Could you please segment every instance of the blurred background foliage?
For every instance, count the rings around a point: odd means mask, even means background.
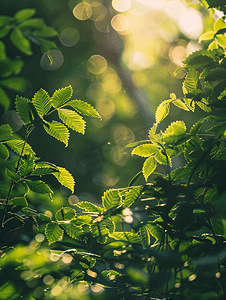
[[[213,23],[217,16],[216,11],[207,11],[198,1],[130,0],[92,0],[80,1],[76,0],[34,1],[23,0],[19,1],[10,0],[1,2],[1,15],[13,17],[17,11],[27,8],[36,10],[35,18],[42,18],[46,25],[54,28],[58,34],[52,34],[46,49],[34,35],[29,37],[31,43],[31,52],[23,53],[12,45],[12,39],[9,34],[1,38],[7,49],[7,57],[12,60],[24,60],[23,66],[18,70],[19,76],[25,80],[16,88],[0,82],[6,101],[1,103],[1,123],[9,123],[17,135],[23,134],[22,124],[15,119],[14,102],[16,94],[29,98],[39,89],[43,88],[51,94],[57,89],[69,85],[73,86],[73,98],[86,101],[95,107],[102,116],[102,122],[94,118],[87,120],[85,137],[72,131],[70,142],[67,148],[52,138],[48,138],[41,127],[36,129],[36,133],[30,136],[29,141],[38,156],[57,165],[63,166],[76,178],[75,195],[71,196],[69,190],[63,188],[57,193],[63,195],[59,205],[55,199],[48,205],[56,204],[56,210],[60,206],[86,200],[100,204],[100,198],[104,190],[110,187],[119,187],[126,186],[133,176],[139,171],[143,160],[138,157],[131,157],[130,152],[123,149],[126,144],[146,138],[149,128],[153,125],[155,109],[161,101],[169,98],[170,93],[175,92],[178,98],[182,96],[181,83],[187,71],[180,69],[176,76],[174,73],[188,54],[203,47],[197,40],[203,31],[212,30]],[[164,126],[166,126],[175,119],[185,120],[187,125],[195,123],[190,114],[174,107]],[[173,167],[177,167],[182,163],[176,158]],[[164,167],[160,166],[157,171],[164,173]],[[57,182],[52,181],[52,185],[58,188]],[[144,183],[142,177],[139,183]]]

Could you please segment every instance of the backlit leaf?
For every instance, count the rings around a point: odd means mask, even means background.
[[[186,127],[184,122],[182,121],[175,121],[177,122],[172,122],[167,128],[164,133],[164,138],[163,136],[164,142],[165,142],[169,144],[176,144],[182,139],[186,136]]]
[[[105,210],[107,210],[111,208],[115,207],[119,205],[121,201],[121,198],[119,193],[118,190],[110,189],[106,191],[102,197],[102,204]]]
[[[3,141],[8,139],[12,136],[12,132],[13,134],[11,127],[7,124],[3,124],[5,125],[1,125],[0,128],[0,141]]]
[[[79,208],[84,209],[89,212],[94,212],[101,213],[103,210],[104,209],[91,203],[86,201],[81,201],[83,202],[79,202],[77,205]]]
[[[142,171],[146,181],[147,181],[148,177],[153,173],[157,166],[157,163],[154,157],[150,156],[152,157],[147,158],[144,163],[143,166]]]
[[[19,28],[15,28],[12,32],[10,36],[10,38],[15,47],[23,53],[27,55],[32,55],[32,52],[30,42],[28,39],[26,39]]]
[[[76,214],[76,211],[73,209],[69,207],[62,207],[61,209],[56,212],[55,216],[56,220],[60,221],[61,220],[70,220],[74,218]]]
[[[90,226],[91,232],[94,238],[101,243],[102,243],[106,242],[107,236],[109,233],[109,231],[105,225],[101,222],[97,222],[95,223],[94,223]]]
[[[28,186],[30,189],[32,191],[36,193],[43,194],[49,194],[53,193],[53,192],[47,184],[40,180],[36,181],[31,181],[33,180],[26,179],[25,181]]]
[[[143,188],[143,186],[140,186],[136,187],[129,189],[125,192],[122,193],[123,197],[123,207],[126,208],[131,206],[135,201],[139,199],[142,194]]]
[[[193,125],[190,130],[190,134],[192,135],[196,135],[199,131],[204,121],[203,118],[201,119],[194,124]]]
[[[138,234],[130,232],[115,232],[111,234],[109,234],[109,238],[110,237],[116,240],[127,241],[129,243],[136,243],[140,244],[141,243],[141,239],[138,235]]]
[[[98,112],[97,112],[95,108],[92,107],[89,103],[79,100],[72,100],[68,102],[67,105],[69,105],[75,109],[75,110],[81,114],[88,116],[95,117],[97,117],[101,119],[101,117]]]
[[[26,98],[22,97],[21,97],[17,95],[16,98],[15,102],[16,110],[19,116],[26,125],[32,121],[31,119],[30,106],[29,107],[30,100]]]
[[[69,132],[66,126],[61,123],[54,121],[50,122],[52,123],[48,122],[48,126],[46,125],[44,125],[44,128],[49,135],[50,133],[50,135],[64,143],[67,147],[68,143],[69,135]]]
[[[45,234],[48,240],[50,246],[51,243],[53,243],[57,241],[61,238],[63,234],[63,230],[60,228],[59,224],[55,223],[48,223],[45,228]]]
[[[169,113],[170,109],[169,103],[172,102],[172,99],[168,100],[166,100],[161,103],[157,108],[155,115],[156,122],[157,124],[161,122]]]
[[[32,173],[31,175],[44,175],[51,174],[55,172],[58,172],[58,168],[55,166],[49,163],[37,163],[35,167],[35,169]]]
[[[210,31],[203,33],[199,38],[199,43],[204,40],[209,40],[214,38],[215,32],[216,31]]]
[[[49,95],[45,90],[41,89],[34,95],[32,101],[39,115],[44,116],[48,112],[51,107],[51,99]]]
[[[59,118],[69,127],[74,130],[80,133],[84,134],[85,132],[85,122],[81,116],[75,112],[71,110],[67,109],[58,109]]]
[[[189,109],[185,103],[179,99],[172,101],[173,104],[178,107],[186,111],[189,111]]]
[[[226,23],[225,23],[223,18],[219,18],[214,24],[214,30],[217,31],[221,29],[226,27]]]
[[[183,83],[183,88],[184,94],[191,93],[195,90],[197,89],[198,80],[199,78],[199,74],[196,70],[192,69],[190,69],[187,74]]]
[[[172,166],[172,163],[170,157],[169,157],[165,155],[160,151],[158,151],[155,156],[156,161],[161,164],[164,164]]]
[[[75,182],[73,176],[65,169],[61,167],[57,167],[59,172],[55,173],[53,173],[53,174],[62,185],[66,187],[72,191],[73,194],[74,192],[74,186]]]
[[[141,239],[142,244],[144,248],[148,248],[150,245],[150,235],[148,230],[146,226],[142,226],[139,230],[139,235]]]
[[[134,149],[133,150],[131,154],[135,154],[143,157],[147,157],[152,155],[156,153],[158,151],[158,147],[154,146],[156,145],[148,144],[142,144],[144,145],[140,145]]]
[[[21,155],[21,151],[22,152],[22,156],[31,154],[34,155],[35,155],[35,153],[32,149],[30,145],[26,143],[24,148],[24,141],[22,140],[11,140],[3,142],[5,143],[15,152],[20,155]],[[22,151],[23,149],[23,153]]]
[[[20,166],[19,171],[20,175],[23,176],[27,175],[28,174],[33,170],[35,165],[34,158],[35,157],[29,156],[28,157],[22,165]]]
[[[70,86],[63,88],[56,91],[55,91],[52,97],[52,104],[55,108],[60,106],[64,104],[71,98],[73,91],[71,86]]]
[[[69,236],[76,239],[76,238],[79,239],[84,233],[84,231],[81,225],[77,225],[77,223],[75,219],[73,219],[69,222],[71,223],[66,224],[62,224],[62,225],[66,232]]]

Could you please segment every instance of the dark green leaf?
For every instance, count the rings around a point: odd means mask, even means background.
[[[25,124],[29,124],[32,121],[31,116],[30,107],[29,102],[30,104],[30,100],[26,98],[20,97],[17,94],[15,102],[16,110],[19,116]]]
[[[56,46],[55,42],[49,41],[41,38],[37,38],[38,42],[40,43],[40,47],[42,52],[45,53],[52,49],[57,49],[57,44]]]
[[[0,27],[1,27],[10,23],[11,23],[12,19],[13,21],[12,17],[1,15],[0,18]]]
[[[214,60],[212,56],[210,51],[204,50],[198,50],[200,51],[196,51],[189,55],[183,62],[185,64],[190,68],[207,67],[205,66],[211,65],[214,61]]]
[[[19,173],[21,176],[25,176],[31,172],[33,171],[31,170],[33,170],[35,166],[34,157],[30,155],[29,155],[25,161],[20,167],[19,169]]]
[[[31,17],[36,13],[35,9],[23,9],[19,11],[14,15],[14,18],[17,20],[15,21],[21,22]]]
[[[210,81],[217,81],[221,80],[226,79],[226,69],[222,68],[215,68],[217,69],[212,69],[205,78],[205,80]]]
[[[144,248],[148,248],[150,245],[150,236],[149,231],[146,226],[142,226],[139,230],[139,235],[141,239],[142,244]]]
[[[1,125],[0,128],[0,141],[3,141],[8,139],[12,136],[12,132],[13,134],[11,127],[7,124],[3,124],[5,125]]]
[[[1,143],[0,144],[0,158],[1,158],[5,160],[8,158],[9,154],[9,152],[6,146]]]
[[[54,28],[46,26],[45,26],[40,30],[36,30],[34,33],[34,35],[44,37],[50,37],[57,36],[58,34]]]
[[[27,201],[25,197],[16,197],[11,199],[10,199],[8,203],[8,205],[18,206],[27,207],[28,205]]]
[[[36,181],[32,181],[32,180],[27,179],[25,180],[24,180],[28,186],[30,190],[36,193],[41,194],[52,194],[53,192],[47,184],[40,180]]]
[[[9,109],[11,102],[9,98],[3,89],[0,87],[0,103],[4,109],[5,111]]]
[[[20,175],[16,173],[15,172],[10,170],[6,168],[5,171],[6,174],[8,178],[15,180],[13,181],[18,181],[20,179]]]
[[[6,27],[0,28],[0,38],[2,38],[6,36],[9,32],[11,28],[12,27],[8,26]]]
[[[201,119],[194,124],[193,125],[190,130],[190,134],[192,135],[196,135],[199,131],[204,121],[203,117],[202,119]]]
[[[1,85],[7,88],[12,89],[16,91],[21,91],[25,89],[27,85],[26,80],[22,77],[10,77],[12,78],[8,78],[0,81],[0,85]]]
[[[19,28],[15,28],[12,32],[10,36],[10,38],[15,47],[23,53],[27,55],[32,55],[32,52],[29,40],[25,38],[20,29]]]
[[[23,28],[41,29],[44,27],[44,24],[42,19],[36,18],[31,18],[33,19],[25,20],[21,23],[20,23],[18,27]]]

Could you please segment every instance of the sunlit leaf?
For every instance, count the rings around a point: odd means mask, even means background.
[[[33,171],[35,165],[34,158],[35,157],[29,156],[28,157],[22,165],[20,166],[19,171],[20,175],[23,176],[27,175],[28,173],[32,172],[32,169]]]
[[[56,212],[55,216],[56,220],[60,221],[61,220],[70,220],[74,218],[76,214],[76,211],[73,209],[69,207],[62,207],[61,209]]]
[[[184,94],[191,93],[195,90],[197,89],[198,79],[199,79],[199,75],[198,71],[194,70],[195,69],[190,69],[187,74],[183,83],[183,90]]]
[[[35,9],[24,9],[17,11],[15,15],[14,16],[15,19],[19,22],[21,22],[31,17],[36,13]]]
[[[172,122],[167,128],[164,133],[164,138],[163,136],[164,142],[165,142],[169,144],[175,144],[179,142],[180,140],[186,136],[186,127],[184,122],[182,121],[174,121],[176,122]]]
[[[150,156],[154,154],[158,151],[158,147],[154,146],[156,145],[148,144],[145,144],[141,145],[137,146],[139,147],[134,148],[131,154],[133,155],[134,154],[144,157],[146,157]]]
[[[209,40],[214,38],[215,32],[216,31],[210,31],[203,33],[199,38],[199,43],[204,40]]]
[[[97,112],[95,108],[92,107],[89,103],[79,100],[72,100],[68,102],[67,105],[69,105],[75,109],[75,110],[81,114],[88,116],[95,117],[97,117],[101,119],[101,117],[98,112]]]
[[[32,149],[30,145],[26,143],[24,148],[24,141],[22,140],[11,140],[3,142],[5,143],[15,152],[20,155],[25,156],[23,155],[28,155],[30,154],[35,155],[35,153]],[[23,149],[23,153],[22,151]]]
[[[124,198],[123,196],[123,207],[126,208],[131,206],[135,201],[139,199],[142,194],[143,188],[143,186],[139,186],[137,187],[136,187],[129,189],[124,193],[123,194]]]
[[[68,143],[69,135],[69,132],[66,126],[61,123],[60,123],[56,121],[52,121],[51,123],[49,122],[47,122],[48,126],[46,125],[44,125],[44,128],[49,135],[50,133],[50,135],[64,143],[67,147]]]
[[[110,189],[106,191],[102,197],[102,204],[105,210],[112,208],[119,205],[121,201],[121,198],[119,193],[118,190]]]
[[[84,134],[85,132],[85,122],[81,116],[75,112],[71,110],[67,109],[58,109],[59,118],[69,127],[74,130],[80,133]]]
[[[10,199],[8,203],[8,205],[19,206],[27,207],[28,205],[27,201],[25,197],[16,197],[11,199]]]
[[[63,88],[56,91],[55,91],[52,97],[52,104],[55,108],[61,106],[71,98],[73,91],[71,86],[70,86]]]
[[[207,100],[203,98],[202,101],[197,101],[196,103],[200,108],[206,112],[210,112],[212,111],[211,107],[210,107],[208,102]]]
[[[26,125],[32,121],[31,119],[30,106],[29,107],[30,100],[26,98],[22,97],[21,97],[17,95],[16,98],[15,102],[16,110],[19,116]]]
[[[51,99],[49,95],[45,90],[41,89],[34,95],[32,101],[39,115],[43,116],[48,112],[51,107]]]
[[[162,227],[156,224],[148,224],[150,223],[146,224],[146,227],[152,236],[156,239],[155,243],[159,241],[160,240],[161,242],[164,232],[164,231]]]
[[[192,135],[196,135],[199,131],[204,121],[203,118],[201,119],[195,123],[193,125],[190,130],[190,134]]]
[[[159,123],[165,119],[165,117],[169,114],[170,108],[170,102],[172,102],[172,99],[168,100],[163,101],[159,106],[158,106],[156,111],[155,114],[156,123],[158,124]]]
[[[66,187],[72,191],[73,194],[74,192],[74,188],[75,182],[73,176],[65,169],[61,167],[56,167],[58,168],[58,172],[54,173],[53,174],[62,185]]]
[[[116,227],[115,222],[111,220],[113,219],[111,218],[105,218],[102,222],[106,227],[109,231],[111,233],[113,233],[115,231]]]
[[[184,98],[184,101],[190,110],[194,112],[195,108],[195,103],[192,99],[186,98]]]
[[[219,18],[214,24],[214,30],[217,31],[221,29],[226,27],[226,23],[225,23],[223,18]]]
[[[79,202],[77,205],[79,208],[84,209],[89,212],[95,212],[100,213],[104,210],[102,208],[91,203],[86,201],[81,201],[83,202]]]
[[[178,107],[186,111],[189,111],[189,109],[185,103],[179,99],[172,101],[173,104]]]
[[[196,51],[189,55],[183,62],[184,63],[186,67],[192,68],[205,67],[210,65],[213,64],[214,60],[210,52],[211,51],[203,50],[198,50],[200,51]]]
[[[165,155],[160,151],[158,151],[155,156],[156,157],[154,157],[157,162],[161,164],[164,164],[172,166],[172,163],[170,157],[169,157]]]
[[[142,171],[146,181],[147,181],[148,177],[153,173],[157,166],[157,163],[154,157],[150,156],[152,157],[147,158],[144,163],[143,166]]]
[[[48,163],[37,163],[35,167],[35,171],[34,169],[31,175],[44,175],[51,174],[55,172],[58,172],[58,168],[52,164]]]
[[[66,232],[70,237],[74,238],[78,238],[78,239],[84,234],[84,230],[83,230],[82,226],[77,224],[76,220],[71,220],[70,223],[66,224],[62,224],[62,225],[64,228]]]
[[[23,53],[27,55],[32,55],[31,46],[29,40],[25,38],[20,29],[19,28],[15,28],[10,35],[10,38],[15,47]]]
[[[150,245],[150,235],[148,230],[146,226],[142,226],[139,230],[139,235],[141,239],[142,244],[144,248],[148,248]]]
[[[0,141],[3,141],[8,139],[12,136],[12,132],[13,133],[11,128],[10,125],[6,124],[2,125],[0,127]]]
[[[63,233],[63,229],[60,228],[59,224],[55,223],[48,223],[45,228],[45,234],[48,240],[50,246],[51,243],[53,243],[57,241],[62,237]]]
[[[105,270],[100,273],[105,277],[111,278],[109,277],[113,276],[119,276],[119,277],[123,275],[117,271],[113,270]]]
[[[101,243],[102,243],[106,242],[107,236],[109,233],[109,231],[105,225],[101,222],[97,222],[95,223],[94,223],[90,226],[91,232],[94,238]]]
[[[127,241],[129,243],[136,243],[140,244],[141,243],[141,239],[138,234],[130,232],[115,232],[111,234],[108,235],[112,238],[116,240]]]
[[[44,182],[40,180],[33,181],[28,179],[25,180],[25,181],[31,191],[32,191],[39,194],[49,194],[53,193],[53,192],[48,185]]]

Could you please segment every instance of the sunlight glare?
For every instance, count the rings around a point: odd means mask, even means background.
[[[81,20],[85,20],[89,19],[92,15],[92,8],[90,4],[86,2],[82,2],[80,3],[74,7],[73,12],[74,16],[78,19]]]
[[[120,12],[124,12],[130,9],[131,5],[131,1],[129,0],[113,0],[112,2],[112,6],[116,11]]]
[[[203,30],[203,23],[201,14],[196,10],[192,8],[189,8],[181,14],[179,20],[179,25],[180,29],[187,37],[192,39],[196,39],[202,34]]]
[[[129,27],[130,26],[130,22],[129,18],[122,14],[118,14],[114,16],[111,21],[111,24],[114,30],[115,30],[119,33],[120,33],[127,30]]]

